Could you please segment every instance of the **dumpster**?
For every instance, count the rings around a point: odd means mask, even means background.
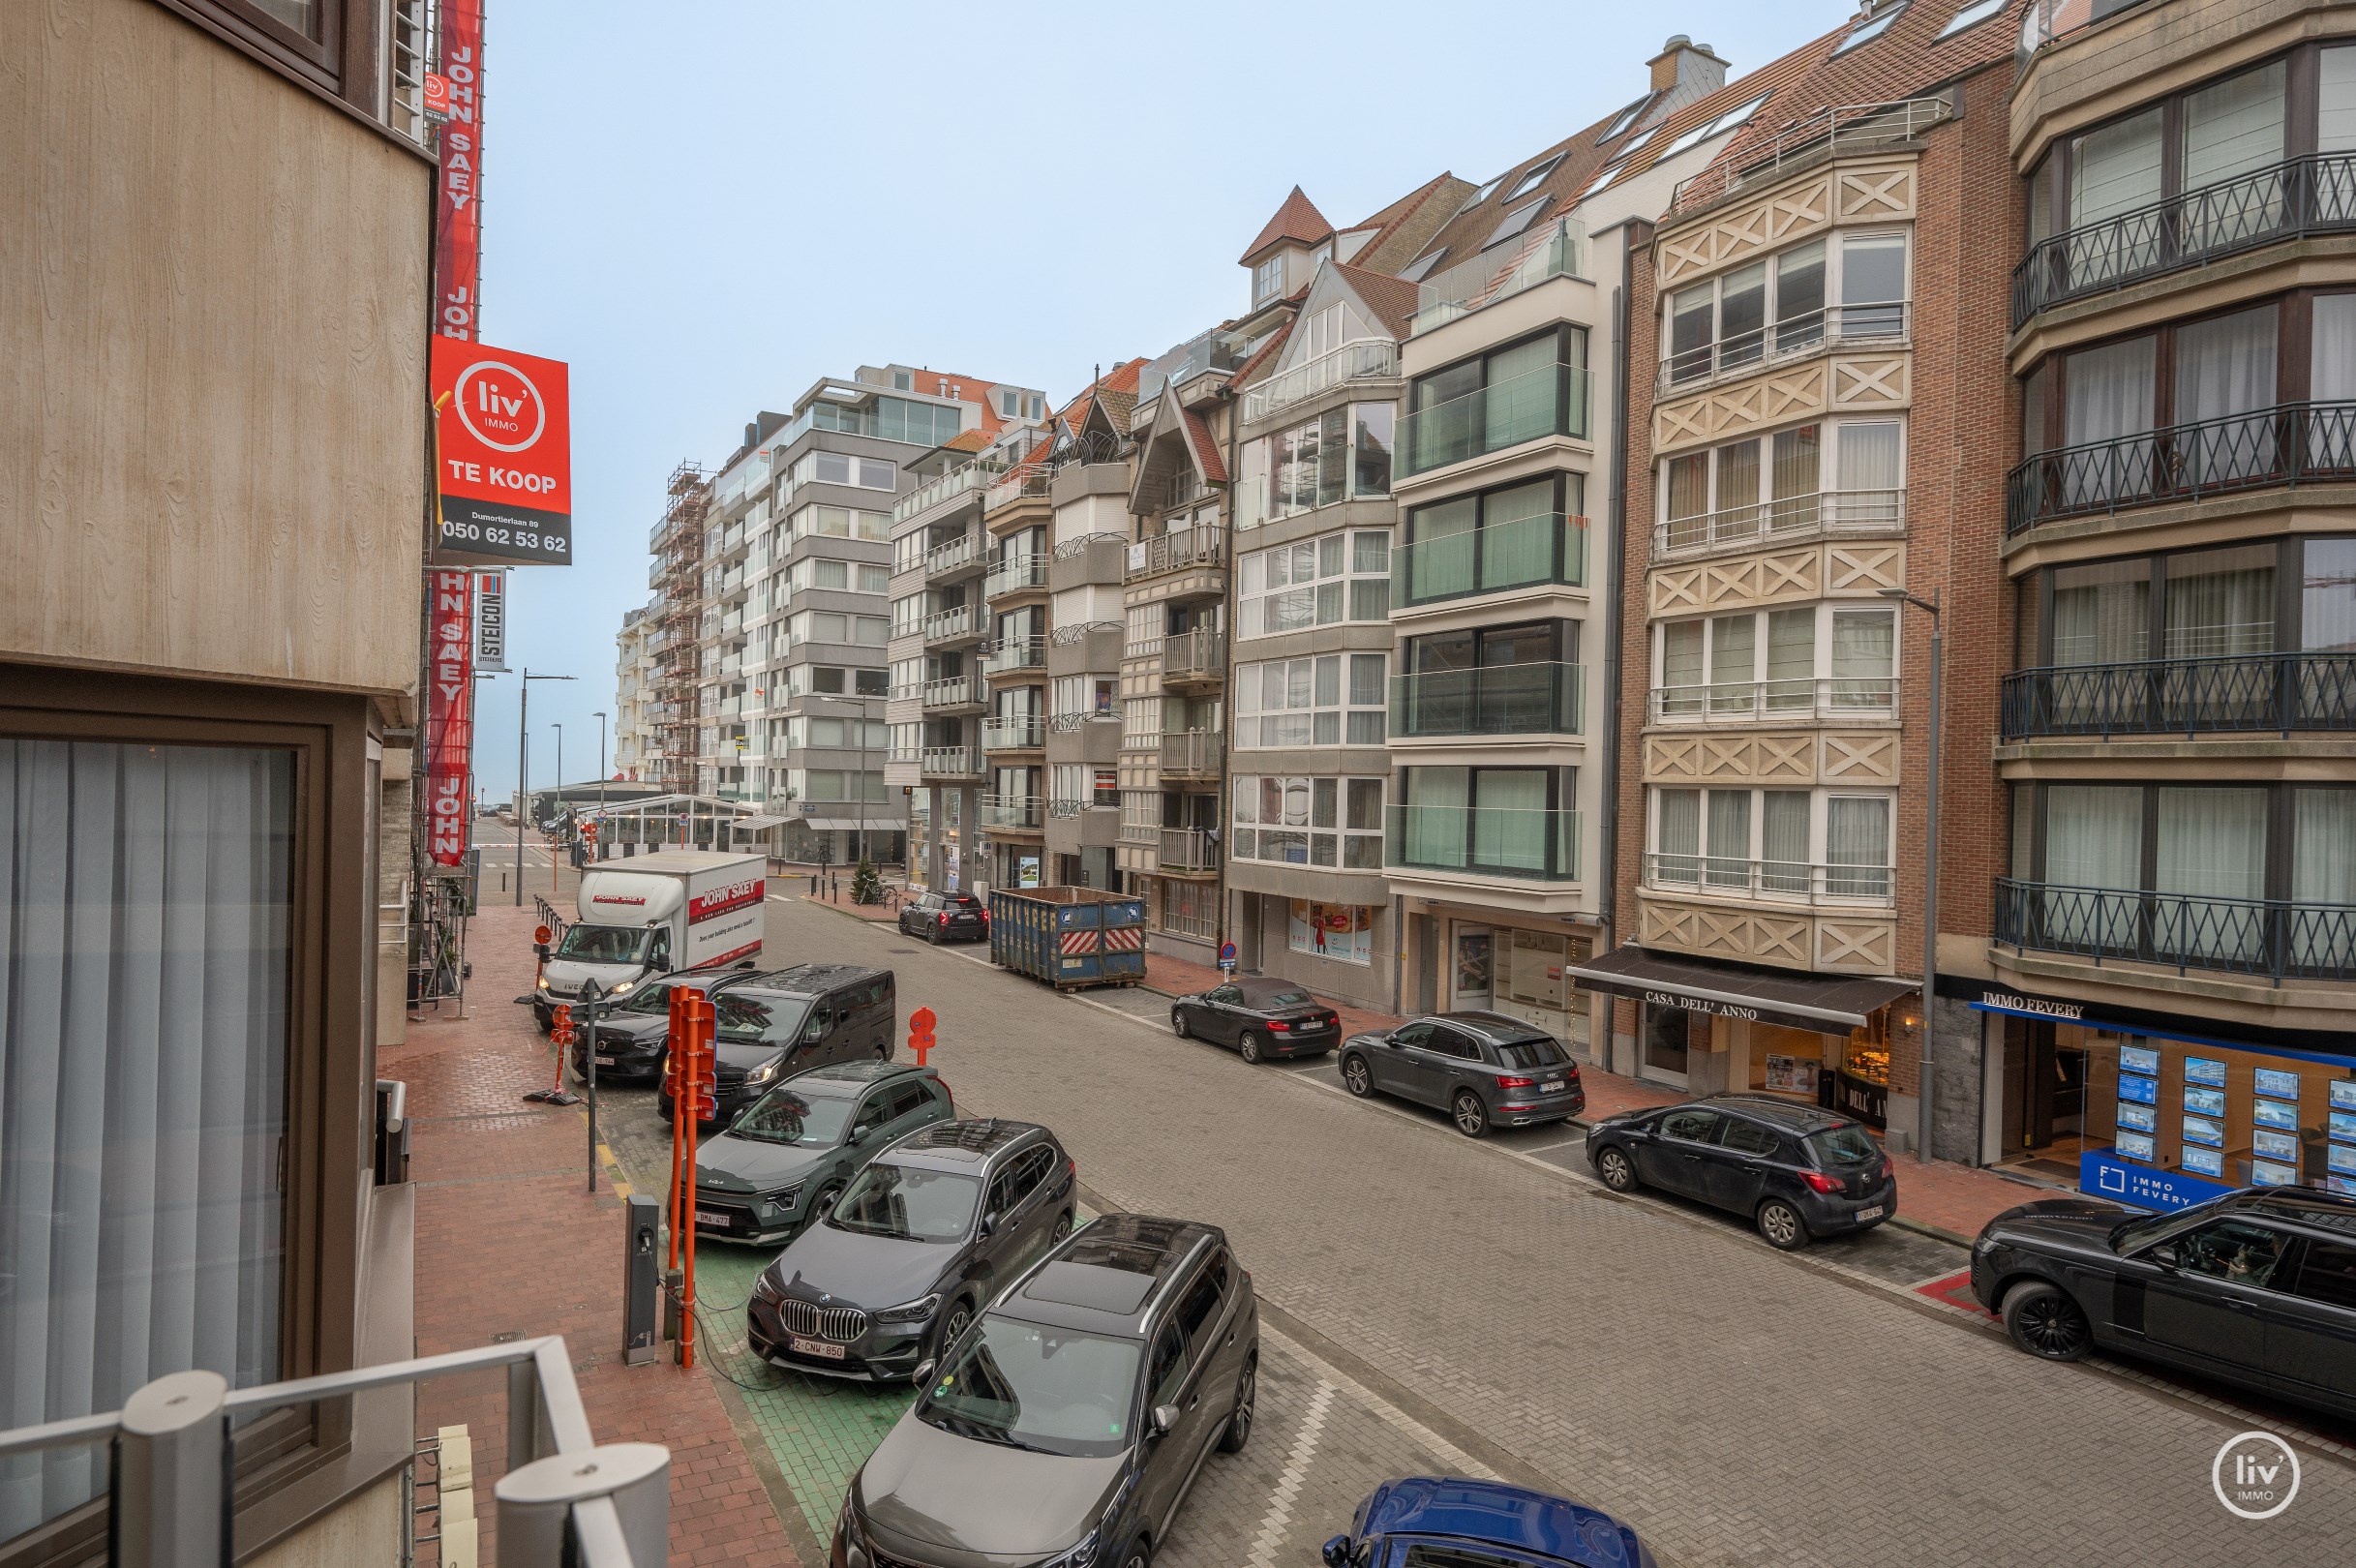
[[[993,890],[989,906],[991,957],[995,963],[1064,989],[1138,984],[1145,976],[1144,899],[1079,886],[1024,890]]]

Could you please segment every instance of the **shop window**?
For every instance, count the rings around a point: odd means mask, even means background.
[[[1379,910],[1364,906],[1332,905],[1302,899],[1289,900],[1288,946],[1290,951],[1365,966],[1372,964],[1374,955],[1374,925]]]

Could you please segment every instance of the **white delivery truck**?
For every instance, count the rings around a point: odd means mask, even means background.
[[[761,950],[765,917],[765,860],[762,856],[678,850],[594,864],[581,873],[577,922],[567,925],[543,967],[532,1002],[542,1030],[552,1026],[556,1005],[577,1003],[583,984],[594,980],[605,998],[620,1001],[655,975],[710,969],[751,957]]]

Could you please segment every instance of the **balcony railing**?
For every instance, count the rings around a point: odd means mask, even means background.
[[[949,746],[927,746],[922,749],[920,764],[921,771],[927,775],[961,777],[977,775],[983,771],[980,751],[972,746],[952,745]]]
[[[2082,888],[2004,878],[1996,881],[1994,939],[2012,948],[2113,960],[2262,977],[2278,983],[2287,979],[2356,980],[2356,905],[2232,898],[2199,894]]]
[[[1904,528],[1906,491],[1899,489],[1827,491],[1725,508],[1718,511],[1657,523],[1652,547],[1656,560],[1797,542],[1826,535],[1848,533],[1866,534],[1893,531]]]
[[[1656,368],[1656,397],[1666,398],[1703,389],[1726,378],[1854,344],[1898,347],[1910,340],[1911,303],[1899,301],[1827,307],[1667,356]]]
[[[1204,829],[1164,829],[1160,831],[1158,865],[1164,872],[1198,873],[1216,872],[1219,867],[1220,847],[1214,832]]]
[[[980,805],[982,825],[985,829],[1040,829],[1042,824],[1042,799],[1036,796],[1009,796],[992,794],[982,796]]]
[[[1046,497],[1050,492],[1054,468],[1047,463],[1026,463],[1004,472],[990,486],[984,499],[985,513],[1027,498]]]
[[[995,482],[1006,470],[1003,464],[976,461],[939,476],[898,499],[892,509],[892,522],[896,524],[917,516],[954,497]]]
[[[965,674],[927,681],[922,688],[921,705],[927,709],[984,705],[989,699],[989,691],[978,674]]]
[[[983,590],[986,598],[1031,589],[1042,588],[1046,586],[1049,558],[1043,553],[1033,552],[1010,558],[1002,557],[993,560]]]
[[[928,642],[948,641],[985,634],[987,630],[987,614],[978,615],[972,605],[961,605],[951,609],[934,612],[924,617],[923,635]]]
[[[1678,184],[1670,202],[1673,214],[1692,211],[1746,187],[1780,178],[1786,170],[1813,159],[1866,152],[1918,138],[1954,112],[1946,98],[1931,97],[1824,108],[1794,123],[1771,137],[1747,145],[1739,158],[1714,164]]]
[[[996,675],[1034,669],[1044,669],[1047,642],[1043,635],[1026,638],[1007,638],[989,646],[983,652],[983,668],[985,675]]]
[[[1391,551],[1393,610],[1477,595],[1545,585],[1585,586],[1587,546],[1587,519],[1552,512],[1412,542]]]
[[[2317,482],[2356,480],[2356,402],[2290,404],[2099,440],[2038,454],[2011,470],[2008,477],[2006,530],[2012,535],[2044,522],[2242,491]]]
[[[1399,355],[1396,344],[1386,340],[1352,341],[1246,391],[1242,418],[1248,422],[1261,419],[1304,399],[1354,379],[1392,377],[1399,375]]]
[[[2356,228],[2356,153],[2336,152],[2303,155],[2039,240],[2013,271],[2011,310],[2015,329],[2054,304],[2109,290],[2281,240]]]
[[[1225,635],[1218,630],[1198,630],[1166,636],[1163,645],[1162,671],[1164,681],[1195,681],[1223,677],[1226,665]]]
[[[1117,636],[1123,630],[1121,622],[1110,620],[1071,621],[1055,627],[1049,635],[1050,646],[1058,648],[1069,647],[1081,642],[1093,635],[1103,636]]]
[[[2245,732],[2356,731],[2356,653],[2289,651],[2200,658],[2044,667],[2013,672],[2005,677],[2001,707],[2002,731],[2008,739],[2050,736],[2094,737]]]
[[[1894,877],[1892,867],[1843,863],[1817,863],[1653,852],[1646,856],[1646,880],[1648,887],[1673,890],[1692,890],[1738,897],[1888,904],[1892,901]]]
[[[982,744],[984,751],[1041,749],[1044,745],[1045,727],[1042,716],[1037,714],[993,715],[983,720]]]
[[[1160,772],[1165,776],[1197,778],[1217,775],[1221,769],[1223,752],[1222,734],[1216,731],[1188,731],[1164,735],[1160,749]]]
[[[1437,871],[1531,881],[1569,882],[1578,880],[1581,858],[1581,814],[1573,810],[1443,805],[1394,805],[1387,808],[1386,865],[1396,869]]]
[[[1391,681],[1389,734],[1392,739],[1581,733],[1586,672],[1582,665],[1556,662],[1484,667],[1394,677]]]
[[[1398,458],[1402,476],[1417,474],[1548,436],[1587,437],[1590,374],[1586,367],[1558,362],[1406,414],[1399,422]]]
[[[1198,526],[1191,528],[1174,530],[1130,544],[1125,581],[1132,583],[1162,574],[1202,566],[1217,566],[1224,561],[1227,529],[1221,526]]]
[[[983,546],[981,535],[968,532],[929,548],[924,558],[927,577],[949,577],[976,568],[982,563]]]
[[[1897,688],[1894,677],[1836,677],[1793,678],[1654,687],[1648,692],[1648,717],[1655,723],[1742,723],[1827,720],[1884,720],[1894,717]]]
[[[1410,334],[1421,333],[1559,276],[1585,276],[1586,263],[1586,234],[1583,222],[1565,217],[1542,226],[1507,263],[1495,256],[1474,256],[1418,285],[1418,306],[1410,324]]]

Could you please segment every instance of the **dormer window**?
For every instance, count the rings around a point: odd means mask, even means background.
[[[1903,4],[1888,7],[1859,22],[1852,29],[1832,52],[1836,57],[1885,32],[1905,9]]]
[[[1471,194],[1458,210],[1458,217],[1483,203],[1494,193],[1502,182],[1503,176],[1498,176],[1483,184]]]
[[[1283,255],[1279,253],[1259,262],[1254,268],[1253,299],[1256,305],[1277,296],[1282,291],[1284,272]]]
[[[1511,201],[1533,190],[1547,178],[1560,162],[1562,155],[1558,154],[1552,158],[1546,159],[1524,173],[1507,194],[1504,199]]]
[[[1626,106],[1597,137],[1598,145],[1623,133],[1651,102],[1651,95],[1647,94]]]
[[[1543,197],[1508,214],[1481,247],[1486,250],[1521,234],[1551,203],[1552,197]]]

